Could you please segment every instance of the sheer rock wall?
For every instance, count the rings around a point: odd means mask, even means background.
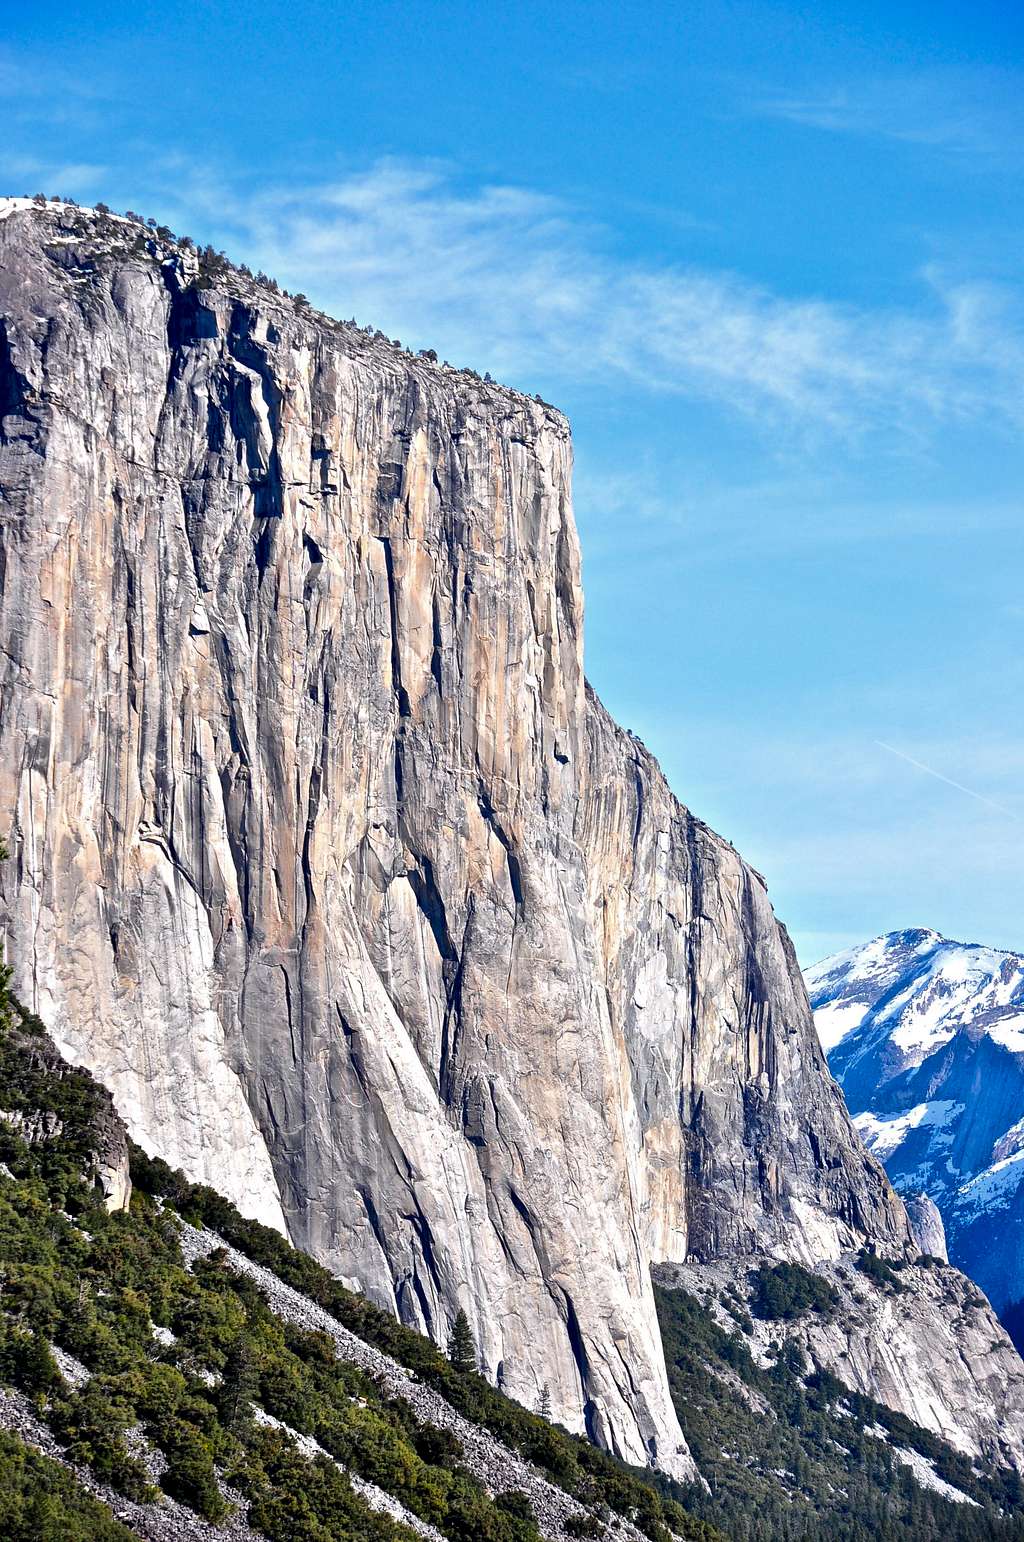
[[[635,1461],[692,1472],[670,1403],[649,1278],[652,1261],[744,1257],[757,1248],[814,1263],[870,1238],[898,1252],[911,1242],[904,1209],[854,1133],[818,1046],[797,964],[758,875],[675,800],[648,751],[611,721],[583,680],[579,549],[571,510],[569,428],[554,409],[298,308],[234,271],[205,277],[192,254],[83,211],[8,208],[0,223],[1,804],[12,816],[4,894],[19,987],[68,1053],[104,1079],[138,1140],[287,1233],[408,1322],[444,1340],[459,1304],[470,1314],[485,1371],[530,1405],[548,1384],[554,1415]]]

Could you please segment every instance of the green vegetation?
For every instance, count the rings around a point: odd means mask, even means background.
[[[784,1340],[771,1367],[758,1367],[741,1332],[725,1332],[702,1304],[688,1292],[655,1288],[674,1401],[683,1430],[711,1491],[682,1490],[666,1480],[664,1489],[739,1542],[981,1542],[1024,1542],[1024,1486],[1016,1476],[1002,1469],[979,1478],[971,1461],[907,1419],[849,1390],[830,1374],[809,1374],[804,1353],[793,1340]],[[893,1446],[927,1456],[937,1475],[976,1501],[978,1507],[952,1502],[922,1488],[892,1454]],[[768,1283],[773,1320],[788,1320],[777,1308],[776,1285]],[[784,1299],[794,1316],[804,1288],[794,1285],[794,1300]]]
[[[863,1247],[858,1254],[855,1262],[857,1269],[874,1282],[894,1294],[904,1293],[906,1288],[899,1278],[897,1270],[904,1266],[900,1263],[893,1263]]]
[[[472,1421],[486,1426],[607,1517],[612,1510],[633,1517],[652,1542],[669,1542],[673,1536],[710,1542],[718,1535],[643,1476],[509,1401],[477,1374],[469,1325],[453,1334],[454,1365],[430,1342],[340,1286],[328,1272],[267,1228],[246,1221],[220,1196],[132,1149],[133,1195],[130,1213],[108,1214],[91,1176],[95,1127],[110,1115],[106,1094],[88,1074],[59,1064],[39,1024],[21,1012],[0,975],[0,1107],[26,1115],[53,1114],[46,1137],[27,1144],[15,1126],[0,1118],[0,1159],[10,1176],[0,1175],[0,1381],[27,1391],[70,1456],[120,1492],[142,1501],[159,1497],[126,1436],[138,1427],[165,1456],[162,1489],[214,1522],[231,1509],[224,1488],[246,1497],[251,1524],[275,1542],[398,1542],[409,1532],[368,1508],[347,1479],[349,1470],[384,1489],[454,1542],[538,1542],[537,1527],[526,1497],[514,1491],[492,1498],[461,1465],[462,1449],[453,1435],[420,1424],[408,1404],[389,1397],[357,1366],[339,1359],[327,1335],[300,1331],[278,1319],[254,1281],[230,1269],[220,1251],[188,1270],[183,1263],[176,1214],[210,1227],[434,1385]],[[91,1375],[78,1390],[63,1381],[49,1347],[53,1343],[79,1358]],[[260,1412],[315,1440],[326,1454],[310,1459],[283,1430],[260,1419]],[[600,1524],[587,1521],[579,1535],[600,1534]]]
[[[58,1208],[68,1209],[77,1202],[86,1180],[81,1202],[93,1206],[99,1194],[85,1176],[91,1173],[95,1125],[105,1117],[110,1100],[88,1072],[60,1063],[60,1075],[55,1074],[56,1055],[38,1018],[22,1010],[9,993],[10,968],[0,966],[0,1108],[22,1117],[30,1117],[44,1110],[60,1128],[60,1138],[41,1141],[32,1147],[32,1173],[43,1183],[48,1199]],[[22,1151],[23,1143],[7,1122],[0,1120],[0,1161],[7,1162],[13,1154]]]
[[[14,1435],[0,1430],[0,1535],[8,1542],[135,1542],[134,1537],[60,1465],[35,1452]]]
[[[794,1263],[783,1262],[772,1266],[761,1266],[754,1275],[751,1307],[756,1317],[771,1321],[792,1321],[811,1311],[828,1318],[832,1315],[840,1303],[839,1293],[829,1282]]]
[[[464,1310],[459,1308],[454,1323],[448,1350],[448,1356],[454,1370],[462,1375],[477,1370],[476,1350],[468,1318]]]
[[[209,1227],[235,1248],[322,1307],[364,1341],[378,1347],[438,1391],[469,1420],[484,1427],[545,1472],[552,1481],[588,1505],[630,1517],[653,1542],[669,1542],[674,1535],[695,1542],[715,1542],[718,1533],[661,1490],[658,1478],[649,1471],[631,1468],[582,1439],[574,1437],[503,1395],[472,1370],[459,1370],[429,1339],[411,1330],[364,1298],[345,1289],[321,1264],[293,1248],[273,1229],[241,1217],[233,1205],[207,1186],[189,1184],[182,1174],[132,1147],[132,1176],[138,1192],[157,1197],[194,1225]],[[287,1413],[278,1415],[293,1424]],[[279,1412],[264,1401],[269,1412]]]
[[[216,1254],[189,1272],[183,1265],[174,1218],[140,1190],[129,1214],[108,1215],[94,1187],[79,1176],[88,1169],[91,1126],[105,1114],[105,1094],[85,1073],[46,1075],[45,1042],[5,995],[0,1043],[1,1101],[22,1111],[55,1113],[62,1128],[29,1146],[8,1122],[0,1120],[0,1157],[14,1177],[0,1179],[0,1256],[4,1261],[0,1342],[0,1378],[33,1395],[68,1455],[119,1491],[139,1501],[157,1497],[141,1464],[131,1455],[124,1436],[138,1425],[167,1458],[162,1487],[212,1522],[230,1511],[221,1488],[225,1480],[251,1500],[253,1525],[280,1542],[396,1541],[408,1532],[369,1510],[332,1459],[305,1457],[286,1434],[255,1422],[253,1404],[315,1439],[338,1461],[388,1490],[456,1542],[536,1542],[537,1529],[521,1504],[502,1508],[458,1465],[459,1450],[444,1449],[445,1466],[436,1465],[434,1443],[405,1406],[390,1401],[355,1367],[337,1360],[329,1340],[293,1331],[275,1317],[254,1284],[233,1274]],[[91,1378],[77,1391],[62,1381],[48,1344],[58,1344],[85,1363]],[[167,1346],[154,1336],[155,1325],[170,1330]]]

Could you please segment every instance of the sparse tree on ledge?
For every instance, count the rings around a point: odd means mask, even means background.
[[[454,1369],[462,1374],[477,1370],[476,1349],[468,1318],[464,1310],[460,1308],[457,1313],[448,1346],[448,1357]]]

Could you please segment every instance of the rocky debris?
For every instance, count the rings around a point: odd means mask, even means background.
[[[877,1164],[864,1153],[822,1060],[795,957],[758,874],[675,800],[651,754],[612,722],[584,680],[579,548],[571,508],[571,445],[567,421],[550,407],[326,319],[217,262],[192,267],[142,228],[71,208],[16,206],[0,220],[0,806],[13,811],[3,905],[13,936],[33,939],[16,961],[17,983],[69,1054],[105,1080],[137,1140],[272,1224],[404,1321],[446,1343],[457,1308],[466,1309],[486,1374],[530,1407],[546,1385],[554,1417],[630,1461],[693,1477],[670,1398],[649,1276],[651,1262],[745,1257],[762,1249],[814,1263],[869,1241],[898,1251],[911,1244],[907,1216]]]
[[[776,1417],[771,1405],[743,1380],[737,1373],[726,1366],[713,1364],[708,1367],[710,1374],[727,1387],[755,1413],[762,1418],[772,1419]],[[725,1321],[727,1314],[712,1313],[716,1321],[726,1332],[735,1332],[735,1323],[732,1319]]]
[[[372,1483],[355,1474],[347,1473],[353,1488],[372,1509],[389,1516],[429,1542],[445,1542],[442,1534],[408,1510],[399,1500]],[[319,1456],[331,1461],[343,1471],[348,1471],[311,1436],[304,1435],[258,1407],[252,1410],[257,1422],[269,1425],[286,1433],[303,1453],[311,1459]]]
[[[137,1425],[127,1430],[124,1437],[125,1446],[131,1456],[140,1462],[144,1469],[150,1482],[157,1486],[168,1466],[168,1460],[162,1451],[149,1440],[142,1427]],[[221,1491],[228,1500],[239,1507],[244,1518],[246,1511],[246,1506],[239,1496],[233,1493],[229,1496],[225,1486],[220,1484]]]
[[[63,1379],[74,1389],[81,1388],[90,1378],[90,1373],[81,1361],[57,1344],[51,1344],[50,1349],[58,1369]]]
[[[63,1125],[55,1113],[47,1110],[33,1110],[28,1112],[19,1110],[0,1110],[0,1118],[13,1129],[26,1144],[34,1145],[57,1138],[62,1133]]]
[[[919,1486],[934,1491],[953,1503],[964,1504],[979,1508],[979,1503],[961,1490],[950,1484],[937,1474],[932,1463],[919,1452],[893,1447],[893,1454],[901,1465],[909,1468]]]
[[[371,1509],[387,1515],[393,1520],[400,1523],[428,1542],[444,1542],[442,1534],[433,1527],[408,1511],[394,1496],[388,1494],[376,1485],[354,1474],[350,1474],[349,1478],[354,1490]]]
[[[155,1504],[143,1504],[127,1499],[95,1478],[88,1469],[70,1461],[50,1430],[37,1416],[29,1399],[19,1392],[0,1388],[0,1425],[71,1472],[87,1491],[106,1505],[117,1519],[145,1542],[261,1542],[260,1534],[251,1530],[238,1514],[217,1526],[211,1525],[185,1506],[165,1495]]]
[[[829,1370],[850,1388],[904,1415],[966,1455],[1024,1470],[1024,1365],[977,1286],[953,1268],[924,1262],[908,1263],[893,1272],[893,1284],[878,1283],[858,1268],[854,1254],[817,1267],[839,1293],[839,1307],[829,1314],[810,1311],[793,1321],[765,1321],[753,1316],[753,1331],[744,1339],[758,1363],[766,1367],[774,1358],[774,1348],[786,1339],[796,1339],[815,1368]],[[729,1266],[688,1264],[659,1267],[656,1280],[666,1288],[681,1287],[702,1298],[711,1290],[713,1315],[728,1332],[737,1330],[717,1299],[728,1286],[734,1286],[749,1304],[753,1291],[752,1270],[739,1273]]]
[[[512,1490],[523,1492],[531,1502],[542,1535],[550,1542],[570,1542],[563,1524],[571,1517],[583,1517],[589,1512],[569,1495],[549,1482],[539,1471],[483,1429],[467,1421],[439,1393],[416,1380],[409,1371],[381,1351],[354,1335],[321,1307],[224,1242],[217,1234],[179,1221],[181,1250],[188,1266],[222,1248],[230,1267],[256,1281],[274,1312],[284,1320],[307,1331],[325,1332],[333,1341],[339,1357],[361,1367],[389,1397],[403,1398],[420,1421],[456,1435],[462,1447],[462,1465],[493,1495]],[[614,1517],[605,1524],[610,1535],[624,1542],[645,1542],[640,1532],[621,1517]]]

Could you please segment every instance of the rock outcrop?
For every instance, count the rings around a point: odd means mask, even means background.
[[[755,1316],[744,1341],[764,1366],[774,1358],[774,1350],[786,1340],[796,1340],[814,1369],[828,1369],[848,1387],[904,1415],[966,1455],[990,1463],[1024,1469],[1024,1365],[978,1287],[958,1271],[927,1259],[902,1266],[886,1284],[861,1271],[850,1255],[818,1266],[839,1297],[835,1311],[806,1311],[793,1320],[763,1321]],[[658,1267],[658,1283],[721,1296],[727,1287],[750,1301],[753,1276],[719,1264]],[[735,1330],[735,1322],[717,1306],[724,1327]]]
[[[922,1253],[943,1262],[948,1262],[948,1250],[942,1217],[937,1207],[927,1194],[922,1192],[905,1196],[905,1204],[915,1243]]]
[[[322,317],[132,224],[72,209],[9,206],[0,224],[1,803],[12,815],[5,892],[20,986],[70,1055],[103,1077],[138,1140],[271,1222],[409,1322],[444,1340],[458,1305],[468,1310],[486,1372],[529,1405],[547,1383],[555,1416],[632,1460],[692,1473],[670,1401],[649,1277],[651,1261],[742,1257],[757,1249],[816,1263],[872,1239],[884,1252],[912,1246],[905,1208],[857,1139],[819,1049],[796,960],[758,874],[674,799],[651,754],[611,721],[583,679],[579,552],[571,509],[569,428],[553,408]]]

